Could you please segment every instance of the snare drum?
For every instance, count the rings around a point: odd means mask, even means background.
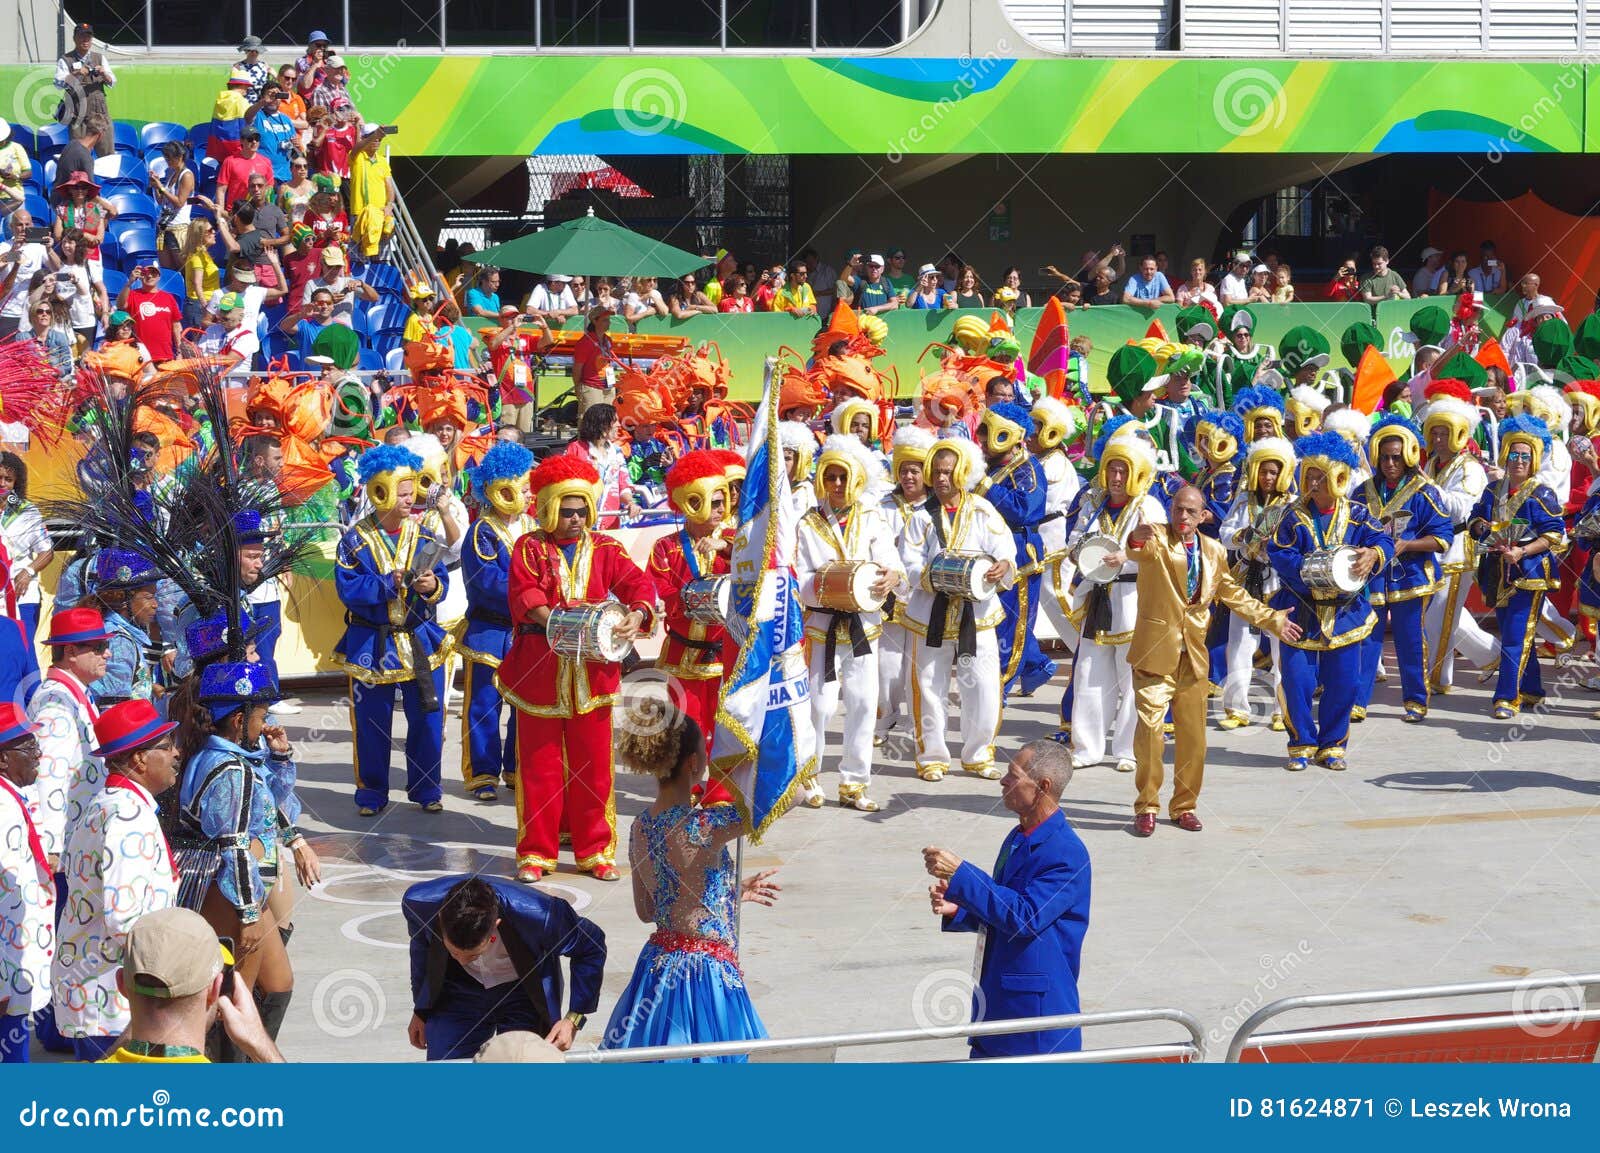
[[[1084,579],[1096,584],[1108,584],[1121,572],[1121,565],[1110,563],[1107,559],[1114,554],[1123,551],[1121,544],[1114,537],[1104,534],[1091,534],[1084,538],[1077,550],[1077,567]]]
[[[928,583],[934,592],[964,600],[979,601],[993,594],[997,587],[986,579],[985,575],[996,559],[986,554],[954,550],[947,550],[937,555],[930,563],[927,571]]]
[[[822,608],[839,612],[854,613],[880,611],[884,600],[873,595],[872,586],[882,576],[883,568],[873,561],[857,560],[831,562],[818,567],[814,577],[815,599]]]
[[[1315,551],[1305,556],[1301,568],[1301,578],[1314,593],[1333,595],[1348,595],[1358,593],[1365,585],[1365,579],[1355,576],[1354,567],[1359,550],[1347,545],[1342,545],[1334,548]]]
[[[727,575],[692,580],[680,591],[680,597],[685,613],[691,620],[708,625],[724,625],[731,606],[731,580]]]
[[[615,632],[627,619],[627,611],[619,604],[612,602],[598,606],[582,606],[554,609],[550,613],[546,626],[549,645],[559,655],[570,659],[603,662],[616,662],[622,660],[632,646],[630,641],[617,639]]]

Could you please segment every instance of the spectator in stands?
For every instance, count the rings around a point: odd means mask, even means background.
[[[342,57],[336,54],[329,54],[325,59],[320,81],[312,91],[308,99],[308,106],[323,107],[336,116],[343,112],[354,114],[355,110],[347,91],[348,79],[348,70]]]
[[[55,70],[54,85],[64,93],[54,119],[71,127],[93,121],[105,125],[106,131],[96,135],[90,146],[103,156],[111,154],[113,142],[109,137],[110,114],[104,92],[116,84],[114,72],[102,54],[93,48],[93,27],[84,21],[73,28],[73,48],[59,58]],[[86,165],[84,170],[92,170],[92,165]]]
[[[40,299],[29,307],[30,336],[60,377],[65,378],[71,374],[73,366],[71,340],[56,324],[52,303],[47,299]]]
[[[280,264],[288,281],[286,295],[290,300],[304,300],[304,286],[321,272],[321,253],[325,250],[315,247],[313,230],[304,224],[291,225],[289,246],[281,251]]]
[[[1021,289],[1020,269],[1016,266],[1010,266],[1003,272],[1001,285],[994,293],[994,306],[1014,315],[1018,308],[1031,308],[1031,296]]]
[[[901,301],[884,279],[885,260],[880,254],[871,254],[866,262],[864,274],[856,289],[855,306],[859,312],[866,314],[877,314],[899,309]]]
[[[1361,300],[1373,305],[1389,299],[1409,299],[1409,294],[1403,278],[1389,267],[1390,254],[1386,247],[1379,245],[1370,250],[1371,274],[1360,283]]]
[[[277,261],[276,251],[268,247],[269,236],[255,225],[255,206],[247,200],[238,205],[231,216],[219,215],[217,219],[218,230],[229,253],[249,262],[259,283],[268,288],[281,287],[284,283]]]
[[[102,272],[100,250],[108,222],[116,216],[116,209],[100,195],[100,187],[84,171],[74,173],[57,187],[57,201],[54,208],[53,236],[57,242],[67,230],[76,228],[84,234],[84,258],[95,270],[97,275]]]
[[[955,308],[983,308],[985,302],[980,282],[975,267],[969,264],[962,264],[956,277]]]
[[[1273,269],[1263,263],[1258,263],[1251,270],[1248,297],[1248,303],[1270,303],[1274,292]]]
[[[703,291],[708,301],[714,306],[720,306],[725,290],[727,280],[737,271],[737,260],[730,251],[722,250],[717,255],[711,275],[704,284]]]
[[[1295,301],[1295,292],[1292,280],[1293,274],[1291,266],[1286,263],[1280,263],[1274,271],[1274,284],[1271,302],[1280,304],[1291,303]]]
[[[108,136],[111,132],[109,121],[96,118],[89,118],[73,125],[71,139],[57,156],[55,183],[57,189],[76,172],[92,173],[100,142]]]
[[[1521,323],[1530,309],[1542,305],[1552,305],[1556,302],[1550,297],[1540,293],[1541,279],[1536,273],[1528,272],[1519,282],[1519,290],[1521,297],[1514,306],[1508,325]]]
[[[295,144],[304,153],[309,140],[309,128],[306,104],[298,89],[298,68],[292,64],[285,64],[279,68],[276,79],[283,93],[280,103],[280,110],[289,117],[296,129]]]
[[[848,254],[841,270],[835,278],[832,294],[835,304],[840,303],[853,305],[863,269],[864,254],[858,249],[852,249]]]
[[[295,148],[296,129],[293,121],[282,109],[283,91],[276,82],[270,82],[261,95],[261,105],[252,123],[260,139],[260,152],[271,165],[273,181],[282,183],[290,179],[290,161]]]
[[[473,372],[477,367],[473,358],[475,334],[461,323],[462,316],[461,311],[454,301],[447,299],[440,307],[441,320],[436,332],[436,340],[451,349],[454,369],[464,372]]]
[[[333,178],[335,190],[349,177],[351,158],[361,140],[361,121],[353,105],[347,105],[338,111],[315,107],[308,110],[312,128],[310,149],[315,172]]]
[[[774,311],[776,296],[784,281],[784,272],[781,265],[774,265],[761,271],[756,289],[752,295],[755,311],[762,312]]]
[[[838,274],[833,267],[820,260],[820,255],[815,247],[809,246],[799,254],[799,262],[804,263],[808,271],[816,302],[819,317],[830,315],[834,302],[834,287]]]
[[[170,294],[160,288],[160,267],[154,260],[138,264],[118,295],[117,308],[131,313],[137,338],[157,365],[175,359],[182,341],[182,308]]]
[[[152,164],[149,174],[148,191],[158,207],[157,231],[161,239],[163,253],[174,252],[180,247],[191,217],[190,199],[194,196],[196,183],[194,170],[188,165],[188,144],[182,140],[172,140],[161,146],[161,164]]]
[[[1356,300],[1360,298],[1360,285],[1355,258],[1351,256],[1342,260],[1326,292],[1329,302],[1346,302]]]
[[[270,198],[272,186],[269,179],[259,174],[251,175],[248,187],[248,199],[253,211],[254,227],[264,234],[263,247],[275,251],[287,247],[290,242],[288,234],[289,224],[287,213]]]
[[[1154,311],[1160,305],[1174,302],[1175,295],[1164,274],[1158,270],[1154,256],[1146,256],[1141,259],[1138,272],[1131,276],[1124,287],[1122,303]]]
[[[569,319],[579,314],[576,303],[570,290],[570,276],[563,274],[550,274],[532,290],[525,305],[525,312],[541,315],[554,328],[559,328]]]
[[[369,261],[377,259],[384,242],[392,235],[394,228],[394,205],[399,195],[392,179],[388,158],[379,152],[384,134],[383,126],[374,124],[362,124],[360,145],[350,162],[349,206],[352,222],[352,236],[363,258]]]
[[[0,118],[0,218],[5,217],[24,203],[25,195],[24,184],[32,173],[31,161],[24,147],[12,137],[11,124]]]
[[[257,329],[260,315],[263,309],[271,307],[286,296],[283,287],[266,288],[259,284],[253,267],[247,262],[237,258],[228,261],[228,276],[226,284],[208,299],[207,310],[211,317],[218,316],[221,297],[227,291],[237,295],[242,302],[244,311],[243,323],[253,331]]]
[[[303,361],[313,353],[316,337],[333,322],[333,295],[327,288],[315,289],[306,303],[290,308],[279,323],[279,330],[296,339],[299,356]]]
[[[580,275],[574,275],[569,282],[568,288],[572,295],[574,303],[580,313],[585,313],[596,304],[595,296],[591,288],[587,277]]]
[[[1105,264],[1095,268],[1090,289],[1083,298],[1083,303],[1088,306],[1096,306],[1122,303],[1122,295],[1113,289],[1111,268]]]
[[[343,210],[343,205],[338,193],[335,179],[323,173],[312,178],[315,189],[301,221],[313,230],[313,244],[318,248],[344,244],[349,235],[348,219]]]
[[[239,140],[239,154],[223,161],[218,171],[216,205],[220,213],[228,213],[231,205],[248,199],[251,176],[257,175],[270,182],[273,177],[272,163],[260,153],[261,135],[253,126],[242,131]]]
[[[243,302],[237,294],[225,293],[218,302],[218,321],[205,329],[198,344],[199,350],[206,355],[233,356],[240,358],[229,371],[228,377],[245,383],[261,345],[255,329],[244,325],[245,314]]]
[[[259,106],[247,100],[244,94],[250,78],[244,73],[235,69],[229,76],[223,89],[218,92],[213,108],[210,129],[205,146],[206,156],[220,164],[240,154],[239,142],[243,132],[251,127],[252,120]]]
[[[635,277],[630,290],[623,295],[621,315],[629,327],[630,331],[634,331],[638,322],[650,316],[669,316],[668,307],[657,288],[656,277]]]
[[[0,250],[0,340],[15,333],[28,321],[29,290],[34,276],[43,268],[54,271],[60,259],[42,240],[30,237],[36,226],[28,210],[24,208],[13,211],[9,221],[11,238]]]
[[[1064,310],[1069,312],[1084,306],[1083,287],[1078,281],[1068,280],[1057,290],[1056,295],[1061,301]]]
[[[1248,252],[1241,250],[1233,254],[1228,273],[1223,276],[1218,289],[1218,297],[1223,307],[1236,304],[1246,304],[1249,299],[1249,271],[1251,267],[1251,260]]]
[[[298,88],[301,95],[309,99],[310,94],[321,81],[327,67],[326,60],[331,51],[331,43],[325,32],[318,30],[310,33],[306,53],[296,61],[295,67],[299,77]]]
[[[431,339],[436,331],[436,319],[437,297],[431,284],[415,283],[410,288],[411,313],[407,319],[402,336],[403,342],[412,343]]]
[[[1449,265],[1441,270],[1434,285],[1434,293],[1456,296],[1464,292],[1474,291],[1468,253],[1464,250],[1457,250],[1451,254]]]
[[[355,303],[371,304],[377,302],[379,294],[375,288],[361,280],[348,275],[344,253],[334,246],[321,250],[321,274],[306,284],[297,299],[307,304],[317,291],[326,290],[331,294],[333,302],[332,319],[337,323],[353,327]]]
[[[796,316],[819,316],[819,301],[809,280],[810,264],[801,258],[790,265],[787,277],[774,296],[774,309]]]
[[[75,288],[70,301],[71,325],[76,336],[82,343],[79,353],[93,345],[98,319],[104,317],[110,309],[103,282],[91,269],[85,258],[85,245],[82,233],[74,228],[63,235],[57,247],[60,263],[58,277],[64,275],[70,277]]]
[[[944,308],[946,293],[942,285],[942,275],[936,265],[928,263],[920,267],[916,284],[908,299],[908,308],[919,310],[930,310]]]
[[[720,313],[749,313],[754,311],[753,300],[749,297],[745,277],[739,273],[734,273],[729,279],[719,307]]]
[[[716,313],[716,307],[697,287],[697,277],[692,273],[679,278],[676,289],[668,302],[670,314],[676,319],[686,319],[695,315]]]
[[[188,226],[179,256],[186,287],[184,322],[187,327],[197,328],[203,325],[207,304],[220,287],[220,273],[210,251],[216,241],[217,231],[213,220],[202,219],[194,221]]]
[[[610,312],[597,308],[587,314],[584,333],[572,348],[572,370],[579,420],[593,406],[615,404],[614,358],[609,329]]]
[[[283,209],[291,223],[297,223],[303,218],[316,187],[309,175],[309,159],[304,155],[296,155],[290,162],[290,179],[279,185],[277,192],[277,204]]]
[[[1445,262],[1445,255],[1443,251],[1430,245],[1425,247],[1419,255],[1422,263],[1411,282],[1411,293],[1414,298],[1434,293]]]
[[[480,266],[478,274],[473,284],[465,291],[466,315],[490,320],[498,323],[501,307],[498,291],[500,284],[500,272],[496,267]]]
[[[619,424],[615,407],[608,402],[589,404],[580,416],[577,436],[567,447],[565,454],[589,462],[600,476],[601,493],[597,510],[597,529],[612,530],[620,527],[622,516],[637,516],[642,510],[638,495],[632,484],[624,450],[616,441]]]
[[[1485,240],[1480,246],[1480,263],[1472,270],[1475,289],[1486,294],[1496,294],[1505,292],[1507,282],[1504,264],[1499,260],[1495,243],[1491,240]]]
[[[1220,314],[1220,305],[1214,289],[1207,280],[1208,267],[1205,259],[1195,258],[1189,262],[1189,279],[1175,289],[1175,301],[1181,308],[1199,304],[1208,304]]]
[[[884,277],[892,293],[900,297],[903,305],[919,279],[906,269],[907,257],[904,248],[900,246],[893,246],[887,250],[887,261]]]
[[[593,297],[595,306],[607,309],[613,313],[617,312],[620,307],[620,300],[616,294],[611,281],[607,278],[597,278],[593,283]]]
[[[253,103],[261,99],[271,76],[270,70],[260,58],[264,44],[260,37],[251,34],[241,42],[238,48],[245,58],[233,65],[233,69],[244,73],[249,79],[249,84],[245,91],[246,99]]]

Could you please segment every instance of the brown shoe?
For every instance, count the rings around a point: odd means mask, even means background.
[[[1153,834],[1156,824],[1156,815],[1152,813],[1141,813],[1136,815],[1133,826],[1134,835],[1141,837],[1148,837]]]
[[[1194,812],[1189,811],[1172,818],[1174,824],[1181,829],[1192,832],[1202,831],[1203,825]]]

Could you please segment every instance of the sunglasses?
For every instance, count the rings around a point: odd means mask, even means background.
[[[582,507],[571,509],[563,508],[559,510],[559,516],[563,519],[578,519],[586,517],[587,513],[587,509]]]
[[[30,737],[0,749],[0,753],[10,754],[15,753],[25,755],[38,755],[41,751],[41,747],[36,737]]]
[[[1517,452],[1511,452],[1507,454],[1507,462],[1515,462],[1530,463],[1532,459],[1531,453]]]

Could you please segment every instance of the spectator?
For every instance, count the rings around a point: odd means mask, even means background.
[[[244,313],[243,324],[254,332],[258,327],[259,319],[262,310],[275,304],[285,297],[285,290],[277,286],[267,288],[259,284],[253,268],[249,263],[236,258],[228,262],[228,280],[219,291],[212,293],[207,303],[207,312],[213,317],[218,315],[221,298],[225,292],[232,292],[242,300]]]
[[[338,54],[329,53],[325,58],[319,81],[310,93],[307,102],[309,107],[323,107],[336,117],[342,113],[354,117],[355,110],[347,91],[348,79],[348,70],[344,61]]]
[[[41,298],[29,308],[30,331],[29,335],[60,377],[64,379],[72,373],[72,359],[71,338],[57,326],[53,306],[49,299]]]
[[[925,868],[936,879],[929,890],[933,913],[941,917],[943,931],[986,932],[973,1000],[975,1021],[1078,1013],[1078,981],[1083,941],[1089,921],[1091,873],[1088,852],[1058,806],[1072,775],[1071,751],[1051,740],[1034,740],[1017,752],[1002,781],[1002,803],[1018,817],[1018,826],[1007,835],[993,876],[937,846],[924,849]],[[972,1038],[973,1057],[1023,1056],[1079,1050],[1082,1044],[1078,1029]]]
[[[1100,265],[1094,268],[1092,283],[1090,290],[1083,299],[1084,305],[1091,306],[1117,304],[1122,302],[1122,295],[1115,291],[1112,282],[1112,271],[1110,265]]]
[[[1274,288],[1271,299],[1272,303],[1292,303],[1295,299],[1295,292],[1292,282],[1292,267],[1286,263],[1280,263],[1274,272]]]
[[[280,110],[289,117],[296,129],[295,144],[301,152],[305,151],[309,138],[309,128],[306,103],[298,90],[298,68],[292,64],[285,64],[279,68],[276,79],[283,94],[280,100]]]
[[[29,290],[35,274],[44,268],[54,270],[60,261],[57,255],[43,243],[39,230],[26,209],[16,209],[9,220],[11,238],[0,251],[0,340],[16,333],[28,319]]]
[[[463,372],[473,372],[477,368],[472,355],[475,339],[474,332],[461,324],[462,315],[460,309],[453,300],[446,300],[440,307],[442,322],[436,333],[436,339],[451,350],[454,369]]]
[[[896,246],[888,250],[885,278],[893,292],[899,296],[903,305],[919,279],[906,271],[906,253],[902,247]]]
[[[1360,286],[1355,259],[1350,256],[1342,261],[1326,291],[1327,299],[1332,302],[1346,302],[1360,299]]]
[[[962,264],[957,274],[954,307],[961,308],[982,308],[985,304],[983,293],[975,267],[969,264]],[[949,299],[947,294],[947,307]]]
[[[1409,299],[1409,294],[1403,278],[1389,267],[1389,251],[1381,245],[1373,248],[1369,254],[1372,272],[1360,285],[1361,299],[1367,303],[1374,304],[1390,299]]]
[[[529,387],[532,381],[532,370],[529,359],[546,351],[552,343],[549,325],[540,317],[533,317],[540,330],[537,335],[521,329],[518,324],[519,310],[513,305],[504,305],[500,310],[498,330],[486,341],[494,381],[499,388],[502,401],[501,421],[531,432],[534,413]]]
[[[1486,239],[1480,246],[1480,264],[1473,269],[1473,281],[1475,289],[1486,294],[1496,294],[1505,292],[1507,283],[1505,267],[1498,257],[1495,242]]]
[[[804,264],[808,271],[817,305],[817,315],[822,316],[830,315],[834,301],[834,286],[838,277],[837,270],[820,260],[820,256],[816,248],[809,246],[800,253],[799,262]]]
[[[669,312],[673,318],[682,320],[698,314],[714,314],[717,310],[704,293],[697,289],[697,278],[693,273],[680,277],[676,290],[668,301]]]
[[[576,303],[570,289],[570,277],[564,274],[551,274],[533,289],[525,304],[525,312],[542,316],[554,328],[560,328],[567,320],[579,314]]]
[[[282,108],[283,90],[274,82],[270,82],[261,95],[261,105],[251,124],[260,137],[260,151],[271,166],[273,181],[281,183],[290,179],[290,160],[296,148],[296,128],[293,121]]]
[[[287,247],[290,242],[288,234],[289,220],[285,211],[271,199],[271,182],[264,176],[257,174],[251,176],[248,186],[248,200],[253,209],[253,225],[264,234],[263,244],[264,248],[274,251]]]
[[[298,298],[302,304],[308,303],[316,292],[326,290],[333,299],[332,319],[337,323],[353,327],[356,301],[368,304],[378,302],[379,294],[375,288],[361,280],[348,275],[344,253],[336,247],[321,249],[320,264],[320,275],[306,283]],[[498,318],[498,306],[494,315]]]
[[[610,312],[596,308],[587,315],[583,334],[572,348],[572,374],[580,423],[591,406],[612,405],[615,399],[615,378],[614,358],[609,329]]]
[[[1175,290],[1175,301],[1181,307],[1188,307],[1192,305],[1208,305],[1220,315],[1221,306],[1214,289],[1207,280],[1208,267],[1205,259],[1195,258],[1189,262],[1189,279]]]
[[[777,292],[782,288],[784,281],[784,272],[781,265],[774,265],[760,272],[759,283],[752,297],[756,312],[774,312]]]
[[[249,78],[242,72],[235,70],[229,76],[223,89],[219,91],[213,106],[210,130],[205,149],[208,158],[223,163],[239,154],[242,133],[251,128],[251,122],[259,106],[246,99],[244,93],[249,84]]]
[[[327,288],[321,288],[314,291],[306,303],[292,308],[285,314],[278,326],[280,330],[296,339],[299,356],[302,361],[313,354],[316,337],[333,321],[333,295]],[[414,339],[408,336],[407,341]]]
[[[1411,291],[1413,297],[1428,295],[1436,291],[1441,272],[1445,262],[1445,255],[1442,250],[1430,245],[1425,247],[1420,254],[1422,264],[1412,278]]]
[[[819,316],[819,303],[818,298],[809,280],[811,265],[803,258],[793,262],[783,283],[778,289],[774,297],[774,310],[785,312],[795,316]]]
[[[365,260],[377,260],[382,246],[394,230],[394,207],[398,194],[392,178],[388,158],[378,153],[385,133],[383,127],[375,124],[362,124],[360,146],[350,163],[349,207],[352,220],[352,236]]]
[[[322,267],[321,256],[323,250],[314,246],[314,234],[312,229],[302,223],[291,226],[289,234],[289,246],[281,251],[280,264],[287,280],[285,295],[291,300],[304,300],[304,286],[320,273]]]
[[[710,279],[704,285],[703,291],[708,301],[714,306],[719,306],[724,293],[726,280],[737,270],[737,263],[733,255],[725,250],[721,250],[717,255]]]
[[[945,307],[945,291],[941,283],[942,275],[934,264],[924,264],[919,269],[917,281],[908,303],[909,308],[924,310],[939,309]]]
[[[148,351],[138,339],[133,319],[127,312],[120,309],[112,311],[107,319],[106,333],[98,352],[121,365],[118,375],[140,380],[153,372],[153,361]]]
[[[1218,297],[1222,306],[1249,303],[1249,288],[1248,277],[1251,266],[1251,260],[1248,252],[1241,250],[1234,253],[1227,274],[1223,276],[1218,289]]]
[[[636,277],[630,290],[624,295],[622,305],[622,316],[632,332],[639,321],[651,316],[669,316],[668,307],[656,286],[656,277]]]
[[[92,47],[93,27],[84,21],[73,28],[73,48],[60,57],[56,65],[54,83],[64,94],[56,110],[55,121],[74,127],[94,122],[105,125],[108,130],[95,136],[90,146],[102,157],[111,153],[113,142],[108,138],[111,119],[104,92],[116,84],[114,72],[101,53]],[[92,170],[92,165],[85,165],[84,171]]]
[[[289,162],[290,178],[278,187],[277,202],[287,215],[290,223],[298,223],[303,217],[317,186],[309,177],[309,159],[304,155],[297,155]]]
[[[4,217],[23,204],[26,194],[24,185],[32,172],[31,160],[23,146],[12,138],[12,130],[9,121],[0,118],[0,218]]]
[[[1157,250],[1154,255],[1158,270],[1164,275],[1168,273],[1169,258],[1168,253],[1164,250]]]
[[[160,288],[160,268],[154,261],[147,261],[136,266],[118,296],[117,307],[132,314],[137,338],[157,365],[175,359],[182,339],[182,309],[176,300]]]
[[[295,66],[298,76],[298,92],[307,99],[316,86],[321,83],[327,68],[327,59],[331,51],[331,43],[325,32],[319,31],[310,32],[306,53],[296,61]]]
[[[403,330],[402,339],[406,344],[432,339],[436,329],[435,314],[437,297],[431,284],[420,282],[410,286],[411,311]]]
[[[148,190],[158,207],[157,231],[161,238],[163,254],[176,250],[181,244],[191,217],[190,199],[195,195],[195,172],[188,164],[188,149],[186,141],[174,140],[162,145],[160,163],[152,163],[149,173]]]
[[[1164,274],[1159,271],[1154,256],[1146,256],[1141,259],[1138,272],[1128,279],[1122,295],[1122,303],[1152,310],[1163,304],[1174,302],[1175,295]]]
[[[57,202],[54,209],[53,236],[58,241],[67,230],[76,228],[83,233],[85,259],[99,276],[102,271],[100,250],[108,222],[117,214],[110,203],[99,195],[100,187],[84,171],[73,172],[68,179],[57,187]]]
[[[71,139],[58,155],[55,180],[56,190],[77,172],[92,173],[100,142],[111,132],[109,121],[91,118],[73,125]]]
[[[268,235],[254,225],[255,207],[248,200],[238,205],[231,218],[224,215],[218,215],[217,225],[224,244],[229,253],[249,263],[259,283],[267,287],[278,287],[283,284],[276,262],[276,253],[267,247]]]
[[[641,510],[639,498],[632,484],[624,450],[616,441],[619,424],[615,408],[609,403],[590,403],[580,416],[577,437],[567,446],[566,454],[586,461],[594,467],[600,478],[596,527],[602,530],[613,530],[621,526],[623,518],[636,516]]]
[[[261,348],[256,329],[244,326],[245,312],[241,298],[232,292],[222,294],[218,304],[218,321],[206,327],[197,346],[203,354],[215,356],[235,356],[239,358],[228,372],[229,378],[246,384],[256,355]]]
[[[1449,265],[1441,270],[1434,285],[1434,293],[1454,296],[1473,291],[1473,279],[1469,265],[1469,258],[1466,250],[1457,250],[1451,254]]]
[[[169,907],[142,915],[127,932],[117,986],[129,1003],[130,1023],[118,1046],[104,1059],[108,1063],[204,1063],[208,1030],[217,1022],[233,1045],[250,1063],[282,1063],[284,1059],[262,1022],[249,984],[233,977],[234,958],[201,915],[187,908]]]
[[[1056,294],[1062,302],[1064,310],[1069,312],[1080,308],[1084,305],[1083,292],[1083,286],[1075,280],[1068,280],[1058,289]]]
[[[271,77],[270,70],[260,58],[263,42],[259,36],[249,35],[241,42],[237,50],[244,54],[244,59],[232,65],[232,69],[243,73],[249,78],[249,84],[245,91],[246,99],[253,103],[261,99],[265,88]]]
[[[898,295],[894,294],[884,278],[885,261],[881,255],[872,254],[866,262],[864,275],[856,287],[855,306],[858,312],[866,314],[877,314],[898,309],[901,304]]]
[[[273,176],[272,163],[260,151],[261,135],[254,127],[242,131],[239,140],[239,153],[223,161],[218,171],[216,204],[219,212],[228,212],[232,204],[248,199],[251,176],[258,175],[269,182]]]
[[[312,179],[315,188],[301,221],[313,230],[312,244],[319,249],[332,245],[341,247],[349,237],[348,219],[345,215],[334,178],[320,173]]]
[[[467,289],[465,296],[466,315],[492,320],[498,323],[501,306],[498,292],[501,278],[498,268],[479,265],[479,270],[475,283]]]
[[[852,249],[848,254],[841,270],[835,279],[832,293],[835,303],[853,304],[863,268],[863,253],[858,249]]]
[[[1508,325],[1520,325],[1530,309],[1540,306],[1549,306],[1554,305],[1553,299],[1540,293],[1541,279],[1536,273],[1528,272],[1519,283],[1520,298],[1514,307]]]
[[[1071,277],[1065,277],[1051,265],[1046,267],[1052,274],[1077,281],[1081,284],[1092,283],[1097,268],[1104,267],[1111,271],[1109,282],[1114,282],[1122,275],[1125,250],[1121,244],[1114,244],[1103,256],[1092,250],[1085,252],[1080,261],[1080,266],[1075,275]]]
[[[719,313],[749,313],[754,311],[753,302],[748,294],[746,280],[742,274],[736,273],[729,278],[724,295],[719,306]]]
[[[84,256],[85,247],[83,235],[79,230],[73,229],[64,234],[58,246],[60,265],[58,277],[65,275],[71,278],[74,288],[69,304],[72,328],[80,343],[79,353],[93,346],[98,318],[104,318],[110,308],[103,283],[92,271]]]
[[[1260,263],[1251,268],[1248,303],[1270,303],[1275,289],[1272,282],[1273,270],[1264,263]]]
[[[1001,286],[994,293],[994,306],[1013,314],[1019,308],[1031,308],[1031,297],[1021,289],[1020,270],[1017,266],[1010,266],[1003,273]]]
[[[574,303],[580,313],[585,313],[596,304],[595,296],[590,287],[587,277],[580,275],[574,275],[571,279],[568,286],[573,298]]]

